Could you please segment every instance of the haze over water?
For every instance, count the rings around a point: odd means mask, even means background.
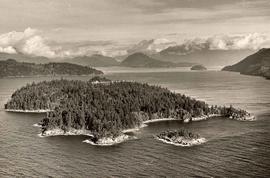
[[[105,77],[114,80],[133,80],[158,85],[169,88],[170,90],[203,100],[210,104],[225,105],[231,105],[247,110],[256,115],[257,120],[253,122],[244,122],[231,120],[215,119],[185,124],[175,121],[169,121],[150,124],[135,134],[138,139],[132,140],[109,147],[99,147],[81,142],[88,137],[82,136],[62,136],[41,138],[37,136],[40,130],[32,125],[40,121],[45,115],[37,114],[8,113],[1,109],[0,114],[0,177],[42,177],[46,176],[59,177],[92,177],[147,177],[151,176],[186,177],[196,176],[211,177],[254,177],[270,177],[270,81],[259,77],[241,75],[236,73],[215,71],[193,72],[184,69],[170,70],[151,70],[141,69],[131,70],[126,68],[105,69]],[[208,141],[201,145],[190,147],[180,147],[166,144],[154,139],[153,135],[169,128],[174,129],[185,127],[205,137]],[[0,79],[0,108],[3,108],[4,104],[15,90],[27,83],[53,79],[48,77],[41,78],[12,78]],[[82,77],[65,77],[71,79],[89,80],[88,76]]]

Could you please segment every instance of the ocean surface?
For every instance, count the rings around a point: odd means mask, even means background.
[[[167,121],[156,123],[152,123],[135,133],[136,139],[112,146],[95,146],[82,142],[87,136],[60,136],[39,138],[40,129],[32,126],[43,118],[43,114],[10,113],[3,110],[4,105],[14,91],[27,83],[53,79],[52,77],[30,78],[10,78],[0,79],[0,177],[132,177],[262,177],[270,177],[270,81],[260,77],[247,76],[236,73],[216,71],[190,71],[184,68],[168,69],[140,69],[118,68],[102,68],[107,78],[115,80],[125,80],[145,82],[166,87],[173,91],[182,93],[215,105],[231,105],[247,110],[256,115],[257,121],[248,122],[220,119],[214,119],[184,124],[177,121]],[[168,128],[175,129],[182,127],[187,128],[206,138],[207,142],[201,145],[190,147],[183,147],[166,144],[157,140],[152,136]],[[88,80],[89,76],[82,77],[63,77],[70,79]]]

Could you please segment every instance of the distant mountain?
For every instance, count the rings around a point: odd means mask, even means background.
[[[71,63],[83,65],[87,66],[96,67],[103,67],[114,66],[118,66],[119,64],[119,62],[114,59],[114,58],[101,55],[95,54],[96,55],[88,56],[81,56],[75,57],[71,59],[67,60],[66,61]]]
[[[20,53],[13,54],[5,53],[0,53],[0,61],[2,60],[13,59],[19,62],[23,62],[38,63],[47,63],[52,61],[48,58],[41,56],[32,56]]]
[[[251,75],[262,76],[267,78],[270,79],[270,48],[264,48],[253,54],[247,57],[241,61],[231,66],[227,66],[222,69],[224,71],[230,71],[239,72],[242,74]]]
[[[177,45],[179,46],[175,46],[169,47],[165,49],[154,55],[152,56],[158,59],[163,61],[178,62],[185,62],[198,63],[202,64],[206,66],[225,66],[230,64],[233,63],[239,62],[239,59],[243,58],[250,54],[254,53],[254,50],[248,50],[250,49],[242,50],[228,50],[214,49],[210,49],[209,46],[199,45],[190,46],[184,45]]]
[[[61,75],[83,75],[98,74],[102,74],[102,72],[93,68],[83,66],[74,64],[66,63],[57,63],[37,64],[33,63],[17,62],[17,61],[13,59],[9,59],[4,61],[0,61],[0,77],[22,76],[40,76]]]
[[[177,63],[161,61],[148,56],[142,53],[135,53],[130,55],[129,55],[125,60],[121,62],[121,66],[130,67],[147,67],[151,68],[160,67],[182,67],[191,66],[194,64],[190,63]]]

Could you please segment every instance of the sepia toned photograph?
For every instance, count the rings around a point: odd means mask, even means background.
[[[206,178],[270,178],[270,0],[0,0],[0,178],[156,178],[162,177],[177,178],[201,177]]]

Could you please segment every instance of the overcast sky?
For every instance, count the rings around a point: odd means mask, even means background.
[[[55,38],[57,40],[100,40],[145,39],[168,35],[209,35],[223,33],[244,33],[251,32],[268,33],[270,26],[270,0],[168,0],[0,0],[0,25],[1,23],[0,33],[5,33],[11,31],[22,31],[28,27],[42,30],[49,37]]]
[[[46,51],[54,49],[53,53],[46,53],[47,56],[54,56],[54,52],[58,50],[60,49],[46,46],[50,40],[50,45],[58,43],[71,42],[64,45],[61,43],[61,50],[75,42],[90,41],[92,46],[93,41],[104,46],[110,44],[110,51],[114,50],[112,46],[117,46],[118,50],[122,50],[123,43],[135,43],[145,39],[159,38],[177,41],[188,38],[205,37],[221,34],[229,35],[250,34],[256,33],[261,34],[269,34],[270,24],[270,0],[0,0],[0,36],[0,52],[5,51],[14,52],[22,46],[21,41],[26,41],[22,50],[34,54],[35,50],[35,46]],[[82,45],[81,42],[76,45]],[[98,46],[95,50],[99,50]]]

